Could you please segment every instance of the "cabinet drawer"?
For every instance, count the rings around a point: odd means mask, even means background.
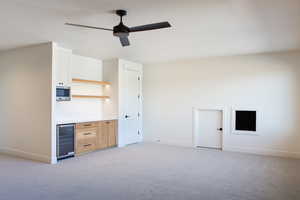
[[[87,122],[85,123],[80,123],[76,124],[76,129],[93,128],[94,128],[98,126],[98,123],[96,122]]]
[[[96,138],[97,136],[97,128],[86,128],[84,129],[77,129],[76,132],[76,140],[79,140],[91,138]]]
[[[80,154],[89,152],[97,150],[96,149],[96,143],[93,141],[89,142],[81,143],[78,143],[76,146],[76,154]]]

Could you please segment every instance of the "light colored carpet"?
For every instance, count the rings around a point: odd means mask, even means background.
[[[119,149],[118,148],[100,151],[64,161],[56,165],[51,165],[0,155],[0,200],[129,200],[238,200],[300,200],[300,160],[287,159],[207,150],[201,150],[152,144],[138,144]]]

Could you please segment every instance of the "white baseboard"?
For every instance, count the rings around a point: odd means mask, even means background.
[[[50,164],[57,164],[58,162],[56,155],[54,158],[53,156],[50,162]]]
[[[300,152],[280,151],[282,150],[267,149],[249,148],[240,147],[236,146],[226,146],[221,149],[224,151],[236,152],[253,154],[260,155],[273,156],[289,158],[293,158],[300,159]],[[159,141],[161,142],[155,141],[145,141],[145,143],[153,143],[165,145],[177,146],[182,147],[187,147],[192,148],[194,147],[190,144],[176,142],[172,141],[173,142]]]
[[[175,140],[169,141],[171,140],[165,141],[167,140],[157,140],[155,141],[151,140],[147,140],[143,142],[149,143],[153,143],[165,145],[174,146],[187,147],[191,147],[191,144],[188,142],[179,141]]]
[[[125,147],[127,145],[125,144],[121,143],[123,144],[118,143],[117,147],[118,145],[118,149],[119,148]]]
[[[232,146],[228,146],[230,147],[223,147],[223,150],[226,151],[237,152],[255,154],[260,155],[275,156],[280,157],[293,158],[300,159],[300,152],[293,152],[277,150],[269,149],[268,149],[248,148]]]
[[[1,153],[9,155],[18,157],[32,160],[37,161],[53,164],[54,164],[50,156],[43,155],[34,153],[31,153],[23,151],[17,149],[7,148],[2,148],[0,149],[0,153]]]

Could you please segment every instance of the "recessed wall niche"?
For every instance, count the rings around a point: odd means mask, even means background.
[[[258,135],[258,124],[260,119],[259,112],[258,110],[254,108],[232,107],[232,124],[231,129],[233,134],[250,135]]]
[[[235,113],[235,130],[238,131],[251,131],[256,132],[256,123],[257,119],[256,114],[257,114],[256,111],[240,110],[236,110]]]

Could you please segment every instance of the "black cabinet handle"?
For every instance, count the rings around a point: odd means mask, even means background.
[[[93,145],[91,144],[88,144],[84,145],[84,147],[87,147]]]
[[[219,131],[223,131],[223,128],[218,128],[220,129],[216,129]]]
[[[84,133],[84,135],[91,135],[93,133]]]

